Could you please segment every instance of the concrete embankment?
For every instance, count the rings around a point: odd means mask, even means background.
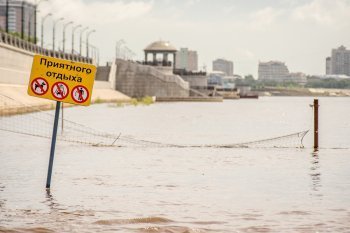
[[[27,94],[27,85],[11,84],[0,84],[0,114],[5,115],[10,115],[36,111],[41,110],[53,109],[55,105],[55,101],[50,100],[41,98],[32,97]],[[117,91],[109,89],[101,89],[97,88],[93,90],[91,101],[92,103],[111,102],[130,102],[131,98]],[[64,106],[69,107],[74,105],[64,104]]]
[[[16,114],[54,108],[55,104],[55,101],[29,96],[27,93],[28,84],[34,53],[36,51],[30,51],[22,47],[3,43],[0,39],[0,114],[3,115]],[[130,102],[131,98],[114,89],[115,84],[112,78],[116,74],[111,71],[116,71],[111,68],[108,70],[103,70],[102,75],[106,76],[106,80],[100,81],[95,80],[91,100],[92,103],[108,102]],[[65,107],[73,105],[64,104]],[[111,70],[110,74],[107,72]]]

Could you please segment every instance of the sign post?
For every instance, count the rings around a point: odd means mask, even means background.
[[[51,145],[50,156],[48,170],[46,186],[47,189],[50,189],[51,184],[51,180],[53,164],[55,149],[57,132],[59,116],[60,106],[61,102],[57,101],[56,104],[55,116],[53,130]]]
[[[96,71],[96,67],[94,65],[76,62],[39,55],[35,55],[33,61],[31,73],[28,88],[28,94],[32,96],[56,101],[56,108],[55,115],[52,138],[46,186],[48,190],[51,185],[51,180],[57,134],[59,115],[61,102],[86,106],[90,105],[93,85]]]

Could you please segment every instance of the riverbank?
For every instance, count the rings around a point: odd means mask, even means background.
[[[36,111],[40,110],[44,110],[53,109],[55,105],[55,101],[50,100],[41,98],[32,97],[27,94],[27,85],[7,84],[0,84],[0,115],[10,115]],[[93,90],[91,99],[91,103],[103,103],[110,102],[127,103],[131,101],[131,98],[117,91],[109,89],[99,89],[97,88]],[[68,104],[64,104],[64,107],[70,107],[75,105]]]
[[[254,90],[255,91],[259,92],[259,96],[312,96],[319,97],[323,96],[330,97],[349,97],[350,95],[350,89],[339,89],[311,88],[295,88],[275,87],[265,87],[265,88]]]

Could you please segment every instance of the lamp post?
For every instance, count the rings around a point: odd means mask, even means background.
[[[88,32],[87,31],[86,38],[86,57],[89,58],[89,38],[90,34],[96,32],[96,30],[92,30]]]
[[[9,0],[6,0],[6,11],[5,9],[6,13],[6,33],[10,32],[9,31]]]
[[[23,41],[24,37],[24,20],[25,22],[24,17],[24,7],[26,2],[24,1],[22,1],[21,6],[21,38]]]
[[[46,0],[39,0],[38,2],[34,4],[34,44],[38,43],[37,42],[37,9],[39,5],[42,1],[48,1]]]
[[[122,44],[125,44],[125,41],[122,39],[116,42],[116,58],[119,58],[120,54],[120,48]]]
[[[64,23],[63,30],[63,47],[62,45],[63,49],[63,53],[65,53],[65,31],[68,25],[69,26],[71,24],[73,24],[73,21],[71,21],[69,22],[65,24]]]
[[[55,51],[55,28],[58,22],[64,20],[64,18],[62,17],[54,21],[53,26],[53,44],[52,42],[53,47],[53,51]]]
[[[95,62],[98,67],[99,63],[99,49],[96,47],[92,45],[88,45],[93,49],[94,53],[95,61],[97,62]]]
[[[80,46],[79,53],[81,57],[82,55],[82,35],[84,31],[88,30],[89,27],[87,27],[83,28],[80,32]]]
[[[36,20],[35,17],[35,10],[36,12],[35,8],[35,4],[34,7],[34,11],[32,12],[30,12],[28,23],[28,39],[27,39],[30,43],[31,41],[31,30],[32,26],[31,28],[32,17],[34,16],[34,20]],[[34,33],[36,33],[35,28],[34,29]],[[35,34],[34,37],[36,36]]]
[[[99,49],[94,46],[90,44],[89,45],[89,46],[91,50],[91,57],[92,59],[95,63],[97,66],[99,63],[98,50]]]
[[[72,28],[72,52],[71,52],[74,56],[74,38],[75,30],[83,26],[80,24]]]
[[[50,16],[52,16],[52,13],[49,13],[47,14],[42,18],[41,23],[41,48],[43,48],[44,42],[44,32],[43,34],[44,30],[44,21]]]
[[[129,60],[130,56],[130,52],[131,50],[126,46],[125,45],[124,54],[124,58],[125,60]]]

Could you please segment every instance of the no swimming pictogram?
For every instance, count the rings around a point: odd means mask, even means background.
[[[87,88],[83,86],[79,85],[77,86],[75,86],[72,91],[71,94],[72,99],[77,103],[83,103],[87,101],[89,97],[89,92]]]
[[[32,81],[31,86],[32,91],[37,95],[42,95],[46,94],[49,88],[48,83],[46,80],[40,77],[36,78]]]
[[[69,90],[68,86],[65,83],[61,82],[58,82],[54,83],[51,89],[51,94],[52,92],[53,97],[59,100],[63,100],[64,99],[68,96]]]

